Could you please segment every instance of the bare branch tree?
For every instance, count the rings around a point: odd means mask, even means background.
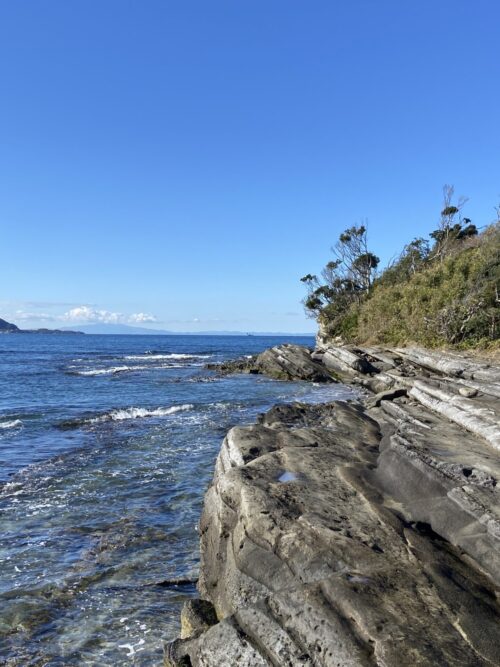
[[[447,253],[452,242],[464,236],[471,236],[477,233],[477,228],[471,224],[470,218],[462,218],[461,211],[469,199],[462,196],[453,204],[454,188],[452,185],[445,184],[443,187],[443,207],[441,211],[439,225],[438,229],[431,233],[430,235],[436,242],[433,252],[433,257],[442,260]],[[463,224],[467,224],[466,229],[462,229]]]
[[[338,241],[332,249],[335,258],[326,264],[321,274],[322,282],[315,275],[309,274],[300,279],[306,284],[308,295],[303,301],[306,311],[313,316],[318,316],[326,306],[331,306],[340,312],[345,312],[353,302],[359,301],[371,288],[380,259],[368,250],[367,229],[364,224],[358,227],[354,226],[344,231],[340,236]]]

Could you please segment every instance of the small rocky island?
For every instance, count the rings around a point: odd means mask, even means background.
[[[0,334],[69,334],[82,334],[84,332],[67,330],[51,329],[42,328],[38,329],[21,329],[14,324],[10,323],[5,320],[0,318]]]
[[[198,586],[200,599],[186,602],[181,617],[181,637],[165,647],[165,666],[244,667],[469,666],[499,665],[500,511],[498,481],[500,477],[500,368],[487,360],[417,348],[335,346],[319,334],[315,351],[293,345],[281,345],[253,358],[222,365],[217,371],[263,373],[277,378],[329,382],[342,381],[360,388],[360,400],[319,405],[299,404],[277,405],[261,417],[256,425],[232,428],[223,441],[200,521],[201,567]]]

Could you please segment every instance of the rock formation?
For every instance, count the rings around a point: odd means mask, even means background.
[[[262,374],[275,379],[284,380],[302,380],[314,382],[336,382],[337,376],[323,364],[317,361],[309,349],[300,345],[290,344],[282,344],[265,351],[258,355],[246,358],[238,359],[218,364],[207,364],[206,368],[216,371],[221,374],[240,373],[247,373]]]
[[[225,438],[216,463],[214,479],[206,495],[200,526],[201,545],[200,600],[186,605],[181,637],[166,648],[165,665],[205,667],[310,666],[498,666],[500,651],[498,590],[500,583],[499,401],[500,369],[485,362],[415,349],[358,349],[322,345],[314,352],[298,353],[295,346],[279,346],[250,361],[248,367],[278,377],[310,379],[334,374],[372,391],[368,397],[349,403],[276,405],[254,425],[233,428]]]

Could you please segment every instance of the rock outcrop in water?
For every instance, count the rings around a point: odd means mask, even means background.
[[[184,611],[182,638],[167,646],[165,664],[203,666],[374,666],[395,667],[419,665],[497,666],[500,650],[498,588],[500,584],[499,423],[500,368],[471,359],[416,349],[349,349],[322,344],[310,357],[311,362],[373,392],[364,401],[316,406],[301,404],[275,406],[254,425],[234,428],[227,434],[218,457],[213,482],[207,493],[200,525],[201,544],[200,601]],[[282,352],[275,348],[265,353],[266,369],[282,364]]]
[[[216,364],[207,364],[206,368],[216,371],[221,374],[242,373],[262,374],[275,379],[284,380],[302,380],[314,382],[332,382],[337,380],[336,374],[315,359],[311,351],[305,347],[293,344],[282,344],[266,350],[258,355]]]

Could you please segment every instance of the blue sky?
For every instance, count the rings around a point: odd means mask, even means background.
[[[278,0],[143,1],[111,0],[0,0],[0,315],[23,326],[58,326],[89,321],[125,322],[172,330],[314,331],[315,325],[303,315],[301,275],[318,271],[330,258],[329,249],[343,229],[367,219],[373,250],[386,262],[411,238],[429,233],[437,224],[444,183],[454,184],[457,195],[470,197],[465,212],[479,227],[492,221],[500,196],[500,58],[498,48],[500,4],[497,0],[380,0],[326,1]]]

